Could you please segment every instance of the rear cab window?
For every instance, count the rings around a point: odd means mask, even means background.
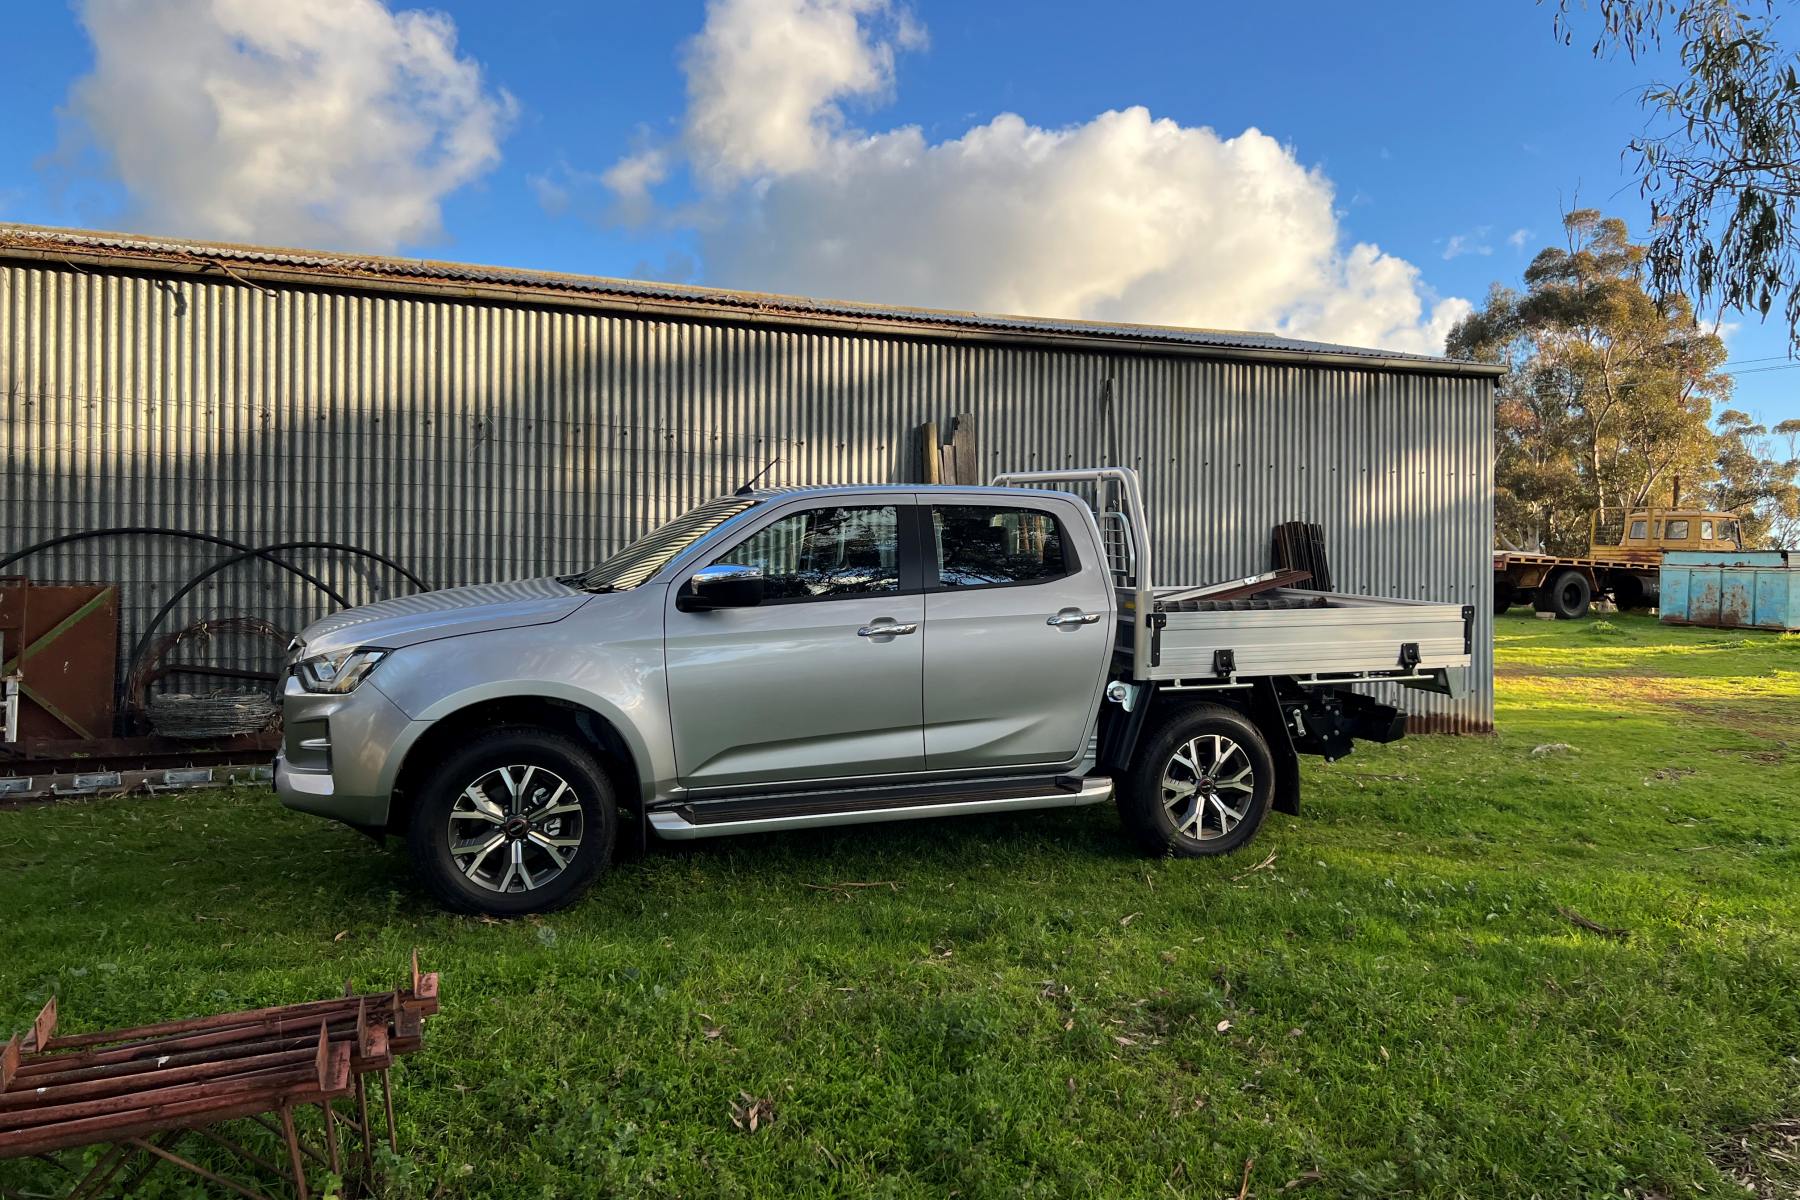
[[[1690,523],[1686,518],[1681,520],[1671,520],[1667,522],[1666,531],[1666,539],[1671,540],[1685,540],[1689,537]]]
[[[1629,538],[1635,541],[1645,540],[1647,521],[1640,519],[1632,521],[1630,529]]]
[[[967,589],[1024,585],[1047,582],[1072,574],[1076,568],[1073,554],[1058,518],[1048,511],[1023,507],[980,505],[933,505],[930,509],[932,543],[935,550],[936,589]]]

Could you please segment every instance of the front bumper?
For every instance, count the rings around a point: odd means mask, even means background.
[[[275,764],[275,790],[283,806],[333,819],[364,829],[386,828],[394,783],[405,750],[426,724],[412,721],[369,679],[347,695],[322,695],[306,692],[291,676],[286,681],[283,698],[283,743]]]

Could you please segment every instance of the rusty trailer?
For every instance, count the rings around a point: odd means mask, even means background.
[[[311,1179],[320,1169],[340,1180],[371,1181],[377,1142],[399,1150],[390,1071],[396,1057],[420,1048],[424,1019],[438,1010],[438,977],[421,971],[413,953],[410,984],[388,992],[358,995],[347,985],[343,997],[92,1033],[60,1034],[54,997],[44,1006],[28,1033],[11,1038],[0,1053],[0,1162],[23,1161],[58,1180],[71,1200],[131,1192],[151,1171],[167,1164],[235,1195],[266,1200],[267,1178],[277,1179],[281,1192],[305,1200],[318,1191]],[[0,1198],[45,1194],[9,1189],[0,1173]],[[380,1120],[371,1113],[373,1087],[379,1087]]]

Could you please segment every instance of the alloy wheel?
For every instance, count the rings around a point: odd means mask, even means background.
[[[1254,767],[1243,747],[1226,735],[1206,734],[1190,739],[1174,751],[1165,766],[1161,781],[1163,802],[1178,835],[1204,841],[1227,836],[1245,819],[1255,793]]]
[[[490,769],[467,785],[456,799],[448,818],[451,861],[468,881],[486,890],[502,893],[531,892],[546,885],[567,870],[582,843],[584,820],[580,799],[568,782],[543,766],[520,764]]]

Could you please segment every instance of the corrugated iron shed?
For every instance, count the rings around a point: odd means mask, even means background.
[[[540,272],[0,225],[0,446],[7,545],[104,525],[174,525],[256,544],[303,539],[350,541],[402,561],[437,584],[575,570],[692,503],[731,488],[779,457],[771,483],[910,480],[914,428],[972,414],[985,470],[1088,464],[1109,452],[1143,472],[1168,579],[1218,579],[1266,567],[1272,525],[1302,519],[1325,527],[1340,589],[1474,604],[1484,656],[1489,642],[1493,366],[1247,333],[1040,319],[860,304]],[[120,582],[125,645],[179,582],[219,556],[217,548],[145,538],[76,544],[23,564],[38,578]],[[254,614],[296,629],[326,607],[319,593],[253,561],[219,574],[184,601],[172,620]],[[1469,700],[1404,697],[1428,728],[1481,729],[1492,725],[1491,667],[1484,660]],[[295,555],[354,600],[394,594],[398,580],[338,555]]]

